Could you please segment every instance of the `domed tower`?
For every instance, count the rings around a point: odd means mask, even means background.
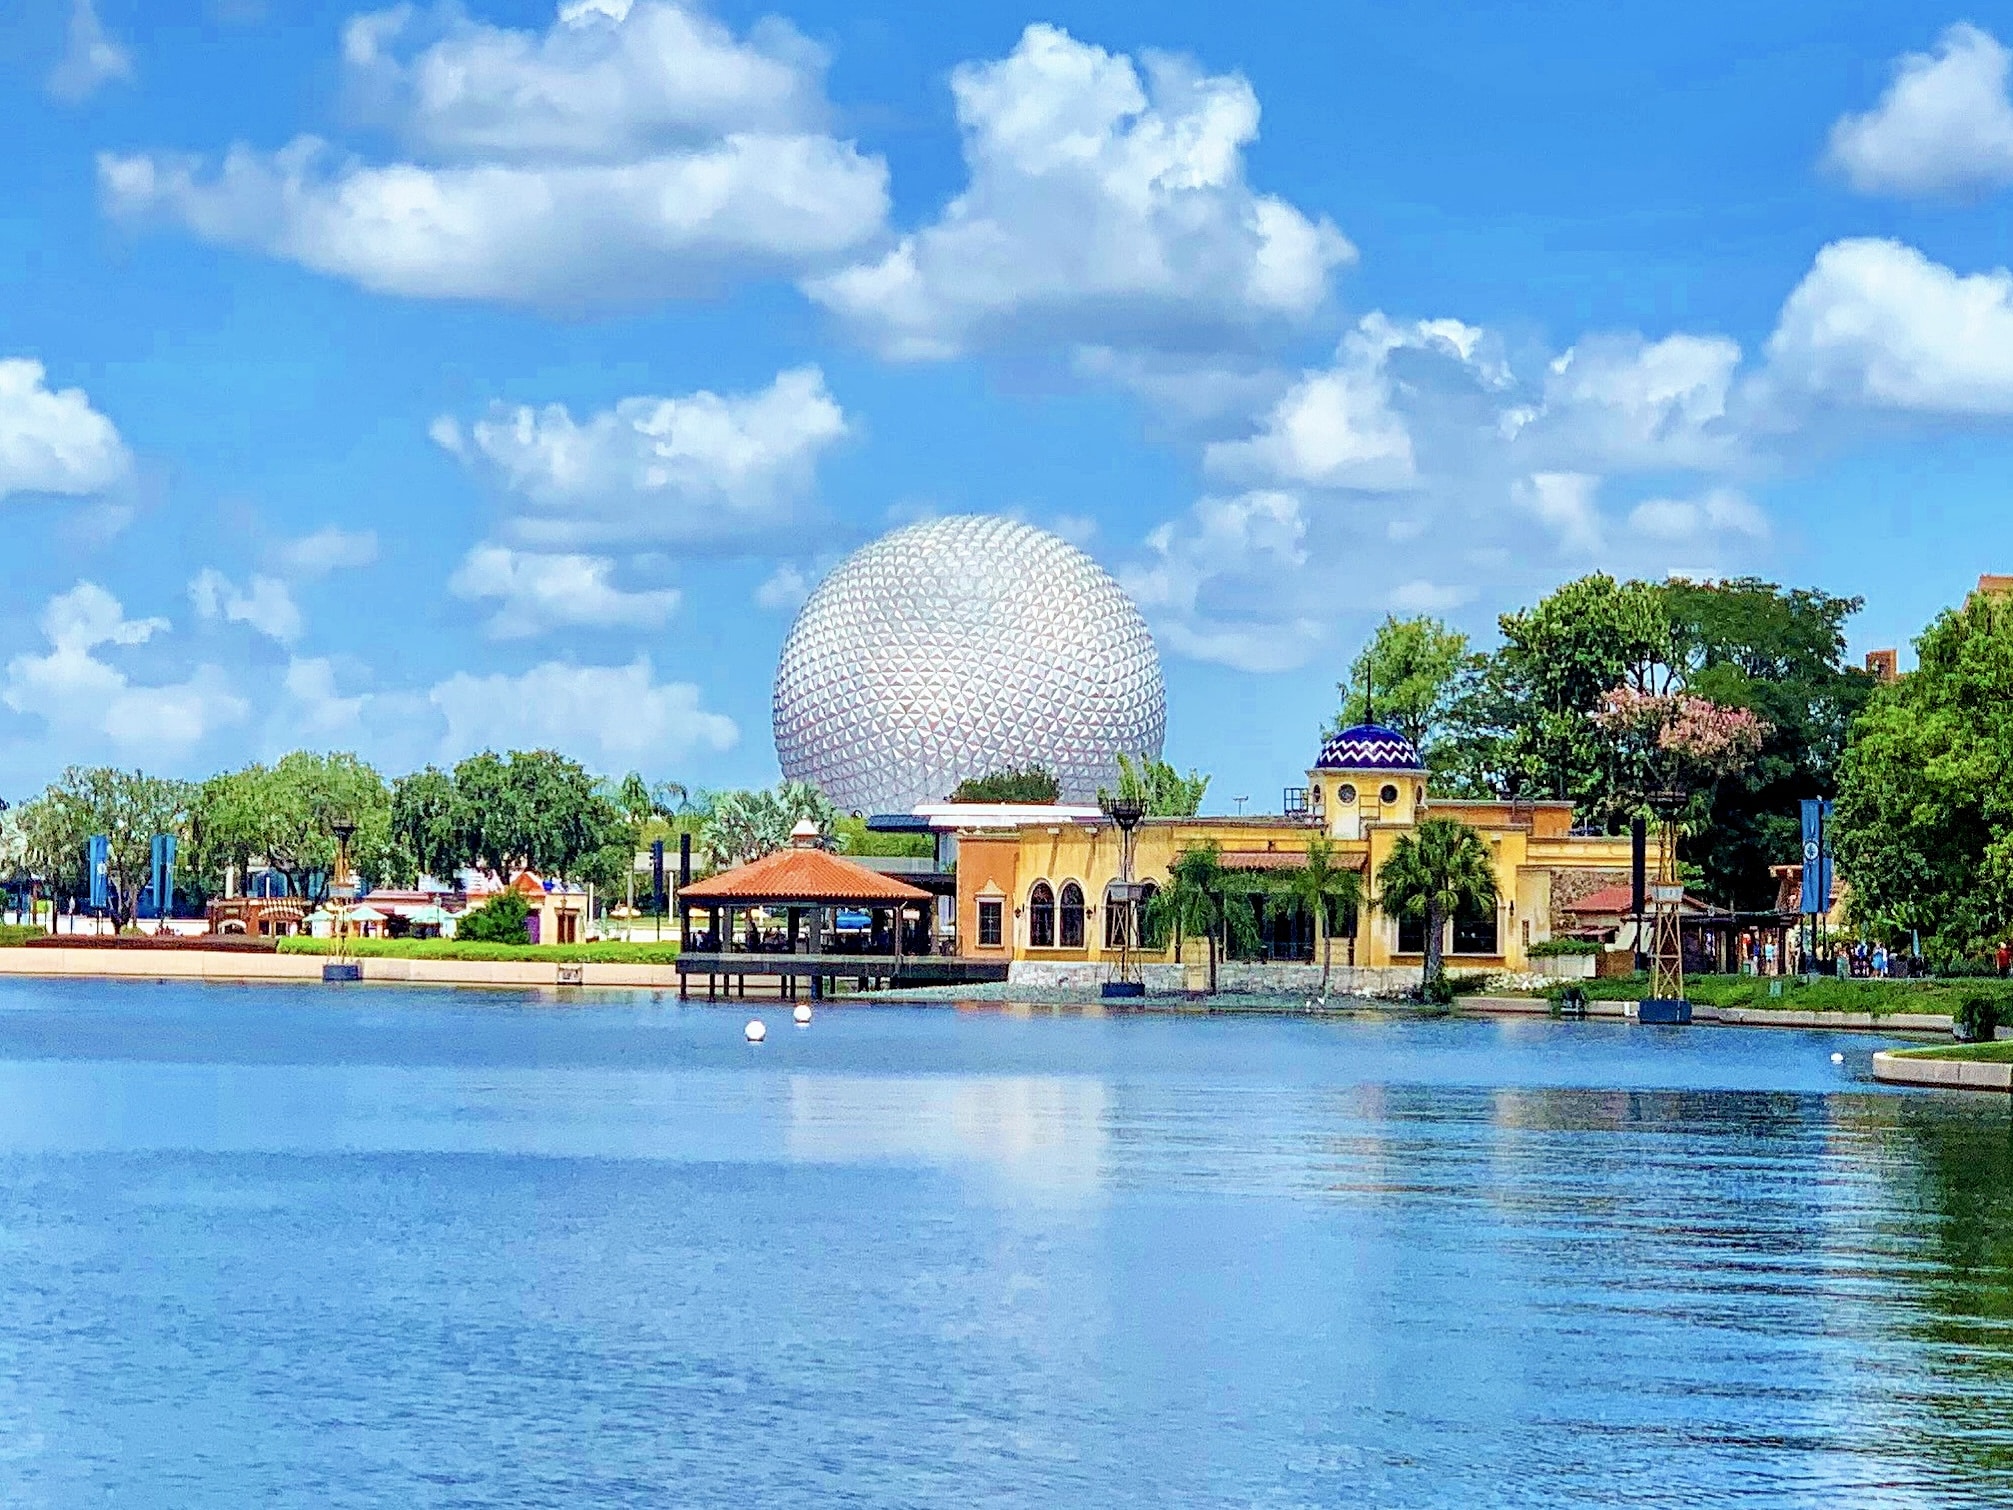
[[[1313,768],[1308,772],[1309,806],[1331,838],[1359,839],[1369,823],[1412,825],[1426,806],[1427,771],[1415,746],[1397,731],[1367,722],[1328,736]]]

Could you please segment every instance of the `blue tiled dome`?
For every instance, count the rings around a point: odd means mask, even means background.
[[[1361,724],[1331,735],[1324,741],[1315,769],[1334,769],[1417,772],[1424,769],[1418,752],[1411,742],[1394,730],[1373,724]]]

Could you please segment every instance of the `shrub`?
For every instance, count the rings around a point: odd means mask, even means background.
[[[1460,996],[1481,994],[1488,989],[1495,973],[1481,970],[1448,974],[1443,978],[1449,991],[1449,999]]]
[[[2000,1004],[1994,997],[1983,992],[1973,991],[1962,996],[1953,1015],[1953,1033],[1960,1039],[1971,1042],[1992,1042],[2000,1024]]]
[[[456,938],[474,942],[519,945],[528,945],[530,941],[526,925],[529,909],[524,899],[514,891],[505,891],[464,915],[457,928]]]
[[[1456,991],[1454,980],[1444,974],[1423,982],[1419,991],[1419,999],[1429,1004],[1440,1006],[1450,1006],[1455,999]]]
[[[45,930],[36,925],[10,925],[0,924],[0,947],[15,947],[27,944],[31,941],[44,935]]]
[[[1059,781],[1053,773],[1038,765],[1024,768],[1011,768],[962,780],[950,795],[952,802],[993,803],[1055,804],[1059,799]]]
[[[1526,952],[1528,957],[1535,958],[1597,956],[1605,952],[1605,946],[1597,941],[1565,938],[1554,938],[1540,941],[1531,945]]]

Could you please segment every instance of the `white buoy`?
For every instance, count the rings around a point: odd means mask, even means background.
[[[800,1003],[794,1008],[793,1019],[798,1026],[808,1026],[812,1020],[812,1009],[808,1004]]]
[[[744,1029],[744,1036],[749,1043],[760,1043],[766,1038],[766,1026],[760,1019],[748,1021]]]
[[[1844,1055],[1840,1052],[1833,1052],[1831,1056],[1831,1062],[1835,1064],[1842,1064],[1844,1061]]]

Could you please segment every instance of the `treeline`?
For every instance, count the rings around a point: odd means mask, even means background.
[[[1415,740],[1446,795],[1572,801],[1579,824],[1617,833],[1644,807],[1649,773],[1692,760],[1681,823],[1687,884],[1715,904],[1746,910],[1773,909],[1778,889],[1769,867],[1801,861],[1800,800],[1835,798],[1833,842],[1857,929],[1945,964],[1976,958],[2013,933],[2013,597],[1978,594],[1940,616],[1916,642],[1919,669],[1886,685],[1845,659],[1845,626],[1862,601],[1745,578],[1713,583],[1620,581],[1598,574],[1567,583],[1529,608],[1500,616],[1501,644],[1478,652],[1465,636],[1432,618],[1386,619],[1341,683],[1343,725],[1371,714]],[[1652,705],[1668,711],[1648,723],[1632,714]]]
[[[179,839],[177,902],[186,911],[223,892],[230,878],[263,868],[283,878],[288,894],[314,899],[323,894],[336,864],[338,826],[353,829],[349,857],[361,880],[373,888],[412,886],[423,874],[447,881],[465,867],[505,874],[522,869],[615,892],[626,887],[638,848],[688,831],[703,869],[739,863],[782,846],[797,823],[808,817],[839,848],[864,853],[917,853],[916,837],[869,835],[860,820],[842,818],[817,789],[798,782],[758,791],[690,792],[674,783],[649,784],[637,773],[606,781],[556,751],[480,752],[448,768],[431,766],[390,780],[351,753],[300,751],[194,783],[105,767],[71,767],[38,796],[0,815],[0,879],[17,886],[32,880],[60,898],[82,898],[90,892],[85,849],[92,834],[109,839],[109,878],[120,920],[129,920],[150,877],[152,836],[171,833]]]

